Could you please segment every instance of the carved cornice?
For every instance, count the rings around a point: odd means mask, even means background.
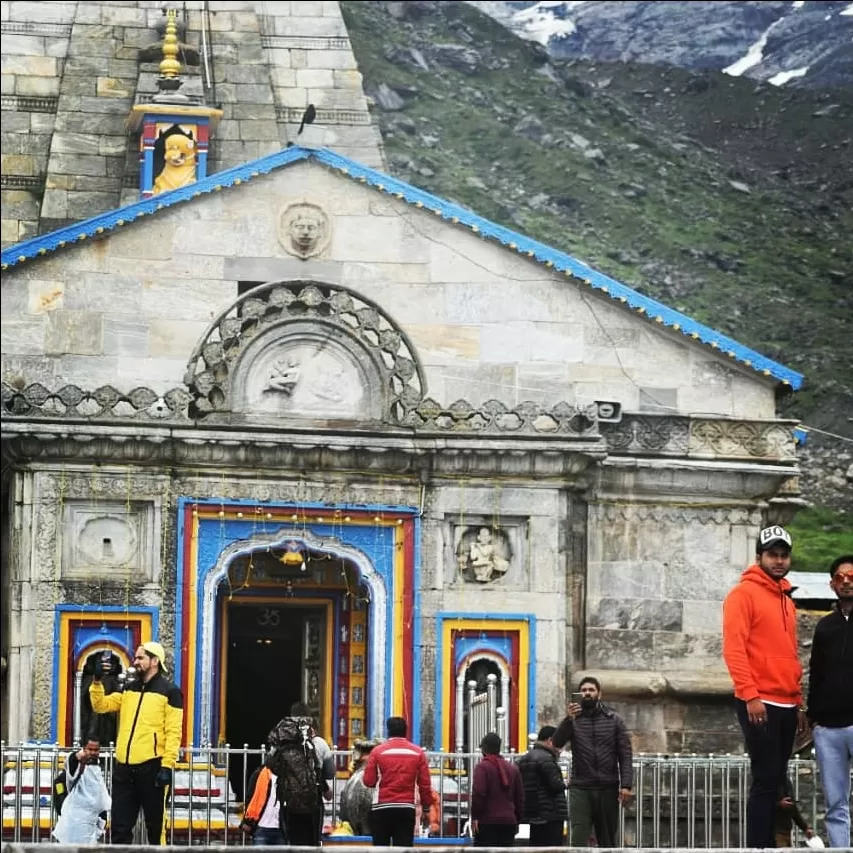
[[[351,51],[351,45],[347,36],[302,36],[261,34],[261,45],[266,48],[279,49],[320,50],[324,51],[341,50]]]
[[[46,177],[37,175],[33,176],[19,175],[4,173],[0,177],[0,189],[5,190],[24,190],[33,191],[39,193],[43,192]]]
[[[337,125],[371,125],[371,118],[369,113],[366,109],[362,111],[356,110],[317,108],[315,122],[320,126]],[[276,108],[276,117],[279,122],[299,124],[305,112],[304,107],[296,108],[281,106]]]
[[[40,383],[29,384],[20,390],[4,382],[0,388],[0,398],[3,419],[45,419],[65,421],[84,420],[94,422],[107,420],[123,422],[158,421],[176,421],[190,424],[186,411],[191,397],[186,388],[175,388],[161,395],[148,388],[139,387],[125,394],[110,386],[103,386],[91,392],[82,389],[75,385],[67,385],[53,392]]]
[[[3,95],[0,101],[0,107],[4,111],[16,111],[46,113],[56,113],[58,105],[58,96],[37,96]]]
[[[668,456],[695,459],[723,459],[780,462],[793,462],[797,459],[794,437],[795,421],[730,419],[724,418],[700,418],[689,416],[626,414],[620,423],[601,423],[601,430],[612,455]]]
[[[3,21],[0,25],[0,32],[4,35],[21,35],[38,36],[54,38],[70,38],[72,27],[71,23],[55,23],[28,21],[22,22]]]
[[[524,435],[550,435],[587,437],[598,437],[598,405],[576,406],[564,403],[548,408],[527,401],[511,408],[497,400],[491,400],[476,408],[463,399],[445,407],[431,399],[426,399],[405,416],[403,423],[419,431],[431,432],[480,433],[510,433]]]
[[[735,524],[756,527],[760,526],[762,518],[760,509],[752,507],[724,506],[710,507],[658,504],[624,503],[602,503],[589,505],[589,518],[592,523],[609,524],[626,521],[638,524],[646,522],[665,522],[669,524],[687,524],[694,523],[724,525]]]
[[[307,471],[406,476],[419,481],[431,477],[495,476],[538,480],[550,478],[573,479],[606,455],[600,438],[565,440],[476,436],[440,437],[393,435],[378,433],[321,433],[307,429],[302,432],[215,430],[148,424],[144,430],[130,426],[17,422],[6,420],[3,431],[3,459],[12,464],[33,460],[91,464],[146,465],[173,468],[283,472]]]

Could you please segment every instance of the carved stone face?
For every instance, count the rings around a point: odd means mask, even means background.
[[[313,204],[301,203],[288,207],[281,216],[280,240],[287,252],[304,259],[320,254],[328,242],[329,232],[328,218],[321,208]]]

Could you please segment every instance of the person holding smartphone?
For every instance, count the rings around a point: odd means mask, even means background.
[[[588,846],[592,834],[600,847],[616,847],[619,806],[632,798],[633,756],[630,738],[623,719],[601,701],[601,685],[595,677],[587,676],[580,681],[577,693],[572,694],[566,717],[557,728],[551,739],[553,746],[559,750],[571,743],[572,766],[569,787],[570,846]]]

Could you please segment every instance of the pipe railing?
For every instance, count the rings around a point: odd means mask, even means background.
[[[688,848],[720,848],[744,846],[746,800],[749,784],[749,761],[743,755],[659,755],[639,754],[634,757],[634,799],[620,810],[618,844],[625,847]],[[239,829],[244,794],[250,774],[266,757],[263,749],[225,745],[184,749],[175,776],[167,811],[167,843],[179,845],[217,844],[244,845],[250,841]],[[48,744],[2,745],[2,840],[25,842],[48,841],[56,819],[51,800],[51,783],[71,748]],[[472,771],[480,757],[478,753],[447,753],[428,751],[433,787],[440,801],[440,838],[458,839],[465,836]],[[795,758],[788,764],[794,795],[807,822],[821,833],[822,808],[816,762],[811,758]],[[333,797],[325,804],[324,831],[331,831],[340,824],[339,798],[349,775],[349,751],[335,750],[338,777],[333,780]],[[100,751],[107,784],[111,785],[113,754],[111,747]],[[563,752],[561,764],[566,779],[571,775],[571,755]],[[136,841],[144,842],[144,827],[139,822]],[[334,834],[325,843],[335,844]],[[792,843],[803,841],[797,834]],[[518,754],[506,755],[516,761]]]

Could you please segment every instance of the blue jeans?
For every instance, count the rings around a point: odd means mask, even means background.
[[[850,804],[851,786],[850,775],[853,758],[853,726],[841,728],[832,728],[816,725],[813,730],[815,748],[826,805],[825,823],[831,847],[839,848],[850,847]]]
[[[275,828],[257,827],[252,837],[252,842],[253,846],[282,846],[287,844],[287,840],[283,831]]]

